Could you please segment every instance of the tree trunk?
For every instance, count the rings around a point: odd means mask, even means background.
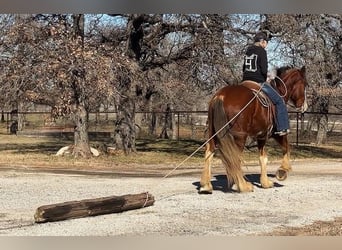
[[[172,111],[170,103],[169,105],[168,103],[164,114],[164,124],[161,132],[158,138],[169,139],[171,135],[171,139],[172,137],[172,117]]]
[[[84,52],[84,14],[74,14],[73,17],[74,24],[73,28],[74,30],[74,34],[75,52],[78,51],[74,55],[74,64],[72,70],[72,77],[73,85],[72,83],[75,99],[75,103],[76,107],[74,111],[75,126],[74,131],[74,144],[73,155],[76,157],[80,156],[86,158],[91,157],[91,152],[89,144],[88,131],[88,119],[89,114],[85,104],[86,97],[85,96],[85,83],[86,79],[85,74],[86,74],[85,70],[83,54]]]
[[[326,143],[328,127],[328,116],[326,115],[320,115],[319,117],[318,115],[317,122],[318,128],[317,132],[316,143],[317,145],[321,145]]]
[[[147,107],[148,114],[147,112],[146,117],[146,122],[148,125],[148,132],[150,136],[156,136],[157,130],[157,124],[158,120],[157,119],[157,115],[153,108],[153,91],[150,91],[148,95],[146,95],[147,97],[145,100],[145,107]]]
[[[104,103],[104,106],[105,118],[104,118],[106,122],[109,120],[108,114],[109,108],[110,105],[108,100],[107,99]]]
[[[307,131],[306,137],[311,139],[311,138],[313,135],[313,131],[312,131],[314,126],[316,122],[316,118],[312,116],[310,116],[307,123],[306,127],[306,131]]]
[[[75,111],[75,119],[74,140],[74,148],[73,155],[76,157],[81,156],[85,158],[90,158],[91,154],[89,143],[88,132],[88,113],[85,108],[84,106],[80,105],[79,104]]]
[[[115,123],[114,136],[114,142],[116,149],[123,150],[126,155],[136,151],[135,142],[136,138],[135,121],[135,104],[133,98],[126,96],[121,98],[120,102],[122,102],[118,105],[118,109],[117,118]]]
[[[95,124],[96,126],[99,125],[100,121],[100,111],[98,108],[95,113]]]
[[[171,128],[171,138],[174,140],[178,139],[177,138],[177,131],[176,127],[177,128],[175,120],[174,109],[171,103],[171,116],[170,118],[171,126],[170,130]]]
[[[24,129],[25,119],[25,114],[23,112],[24,106],[22,102],[19,102],[18,105],[17,122],[17,129],[18,131],[22,131]]]
[[[316,101],[317,99],[316,104],[317,104],[319,113],[322,113],[319,115],[317,115],[317,131],[316,144],[319,145],[324,144],[326,141],[328,129],[328,118],[327,114],[329,110],[329,96],[317,96]]]
[[[153,136],[155,136],[157,132],[157,123],[158,125],[157,114],[153,111],[148,115],[150,116],[149,129],[149,134]]]

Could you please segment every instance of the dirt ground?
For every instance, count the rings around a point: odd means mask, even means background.
[[[269,178],[276,182],[273,189],[263,189],[259,187],[259,168],[255,163],[245,167],[246,176],[254,185],[254,192],[245,194],[227,192],[224,171],[220,166],[214,166],[212,183],[214,187],[213,195],[200,195],[197,192],[201,170],[200,166],[185,166],[175,171],[167,178],[162,178],[172,170],[174,166],[154,165],[125,166],[110,170],[101,168],[84,170],[70,169],[44,169],[26,166],[19,166],[7,168],[2,165],[0,173],[0,199],[3,201],[0,206],[0,235],[69,235],[101,236],[114,235],[167,235],[171,236],[186,235],[279,235],[318,235],[341,236],[342,232],[342,160],[301,160],[292,163],[294,170],[285,182],[277,182],[274,177],[274,173],[278,166],[278,162],[270,162],[269,167]],[[38,206],[67,201],[144,192],[146,191],[154,195],[156,200],[153,206],[117,214],[112,214],[50,223],[34,224],[33,215]]]

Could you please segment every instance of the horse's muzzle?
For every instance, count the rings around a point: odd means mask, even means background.
[[[308,105],[306,100],[305,100],[302,106],[296,109],[298,111],[302,113],[303,113],[308,109]]]

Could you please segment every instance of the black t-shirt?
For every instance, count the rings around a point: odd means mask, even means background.
[[[268,65],[267,58],[267,54],[265,49],[259,46],[253,45],[252,45],[247,48],[244,58],[243,71],[243,81],[246,80],[250,80],[255,81],[261,83],[261,82],[265,82],[267,78]]]

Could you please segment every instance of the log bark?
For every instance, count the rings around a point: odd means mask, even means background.
[[[36,223],[52,222],[56,221],[100,215],[112,213],[117,213],[129,210],[137,209],[153,205],[154,203],[154,197],[147,192],[146,193],[136,194],[129,194],[121,196],[112,196],[92,199],[88,199],[77,201],[72,201],[48,205],[41,206],[37,208],[34,218]]]

